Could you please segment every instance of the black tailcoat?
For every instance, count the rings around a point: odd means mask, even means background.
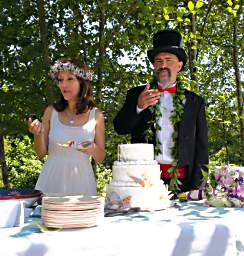
[[[186,191],[199,188],[202,182],[202,176],[201,169],[207,170],[205,166],[208,162],[208,149],[207,126],[205,112],[205,105],[203,99],[199,96],[192,92],[185,90],[185,95],[184,112],[181,121],[178,126],[178,156],[179,164],[187,168],[187,177],[181,180],[183,184],[181,187],[181,191]],[[148,141],[146,135],[146,131],[149,127],[153,116],[152,112],[148,108],[137,114],[136,108],[137,106],[137,100],[141,92],[144,90],[145,86],[141,86],[130,89],[127,93],[126,100],[121,110],[119,111],[114,120],[114,125],[115,131],[119,134],[131,134],[131,143],[151,143],[155,144],[155,132],[153,141]]]

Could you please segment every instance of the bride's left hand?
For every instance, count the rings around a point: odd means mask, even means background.
[[[94,153],[95,149],[95,143],[90,141],[85,141],[83,142],[79,145],[77,146],[76,150],[82,152],[86,154],[91,155]]]

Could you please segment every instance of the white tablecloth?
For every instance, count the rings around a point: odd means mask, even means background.
[[[180,208],[171,208],[166,210],[155,212],[141,212],[123,216],[109,217],[105,217],[103,223],[97,227],[82,229],[78,229],[58,231],[52,231],[40,233],[36,223],[40,222],[40,218],[30,218],[23,228],[4,228],[0,229],[0,255],[6,256],[10,255],[27,256],[42,256],[47,255],[54,256],[58,255],[79,256],[126,256],[130,255],[165,256],[225,256],[244,255],[244,208],[212,208],[203,206],[201,203],[189,203],[179,203]]]
[[[24,203],[18,200],[0,200],[0,227],[13,227],[22,226],[24,223]]]

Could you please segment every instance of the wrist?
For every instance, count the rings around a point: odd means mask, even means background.
[[[37,134],[34,134],[34,139],[38,139],[37,140],[43,137],[43,133],[41,132]]]
[[[143,111],[143,108],[140,108],[137,104],[136,110],[137,114],[141,114],[139,113]]]

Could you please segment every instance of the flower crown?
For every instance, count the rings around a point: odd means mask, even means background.
[[[51,66],[50,72],[50,76],[54,79],[56,79],[56,73],[60,72],[61,71],[68,71],[72,73],[78,77],[83,78],[83,79],[91,81],[92,79],[93,74],[91,71],[87,70],[86,70],[75,65],[71,63],[65,63],[59,62]]]

